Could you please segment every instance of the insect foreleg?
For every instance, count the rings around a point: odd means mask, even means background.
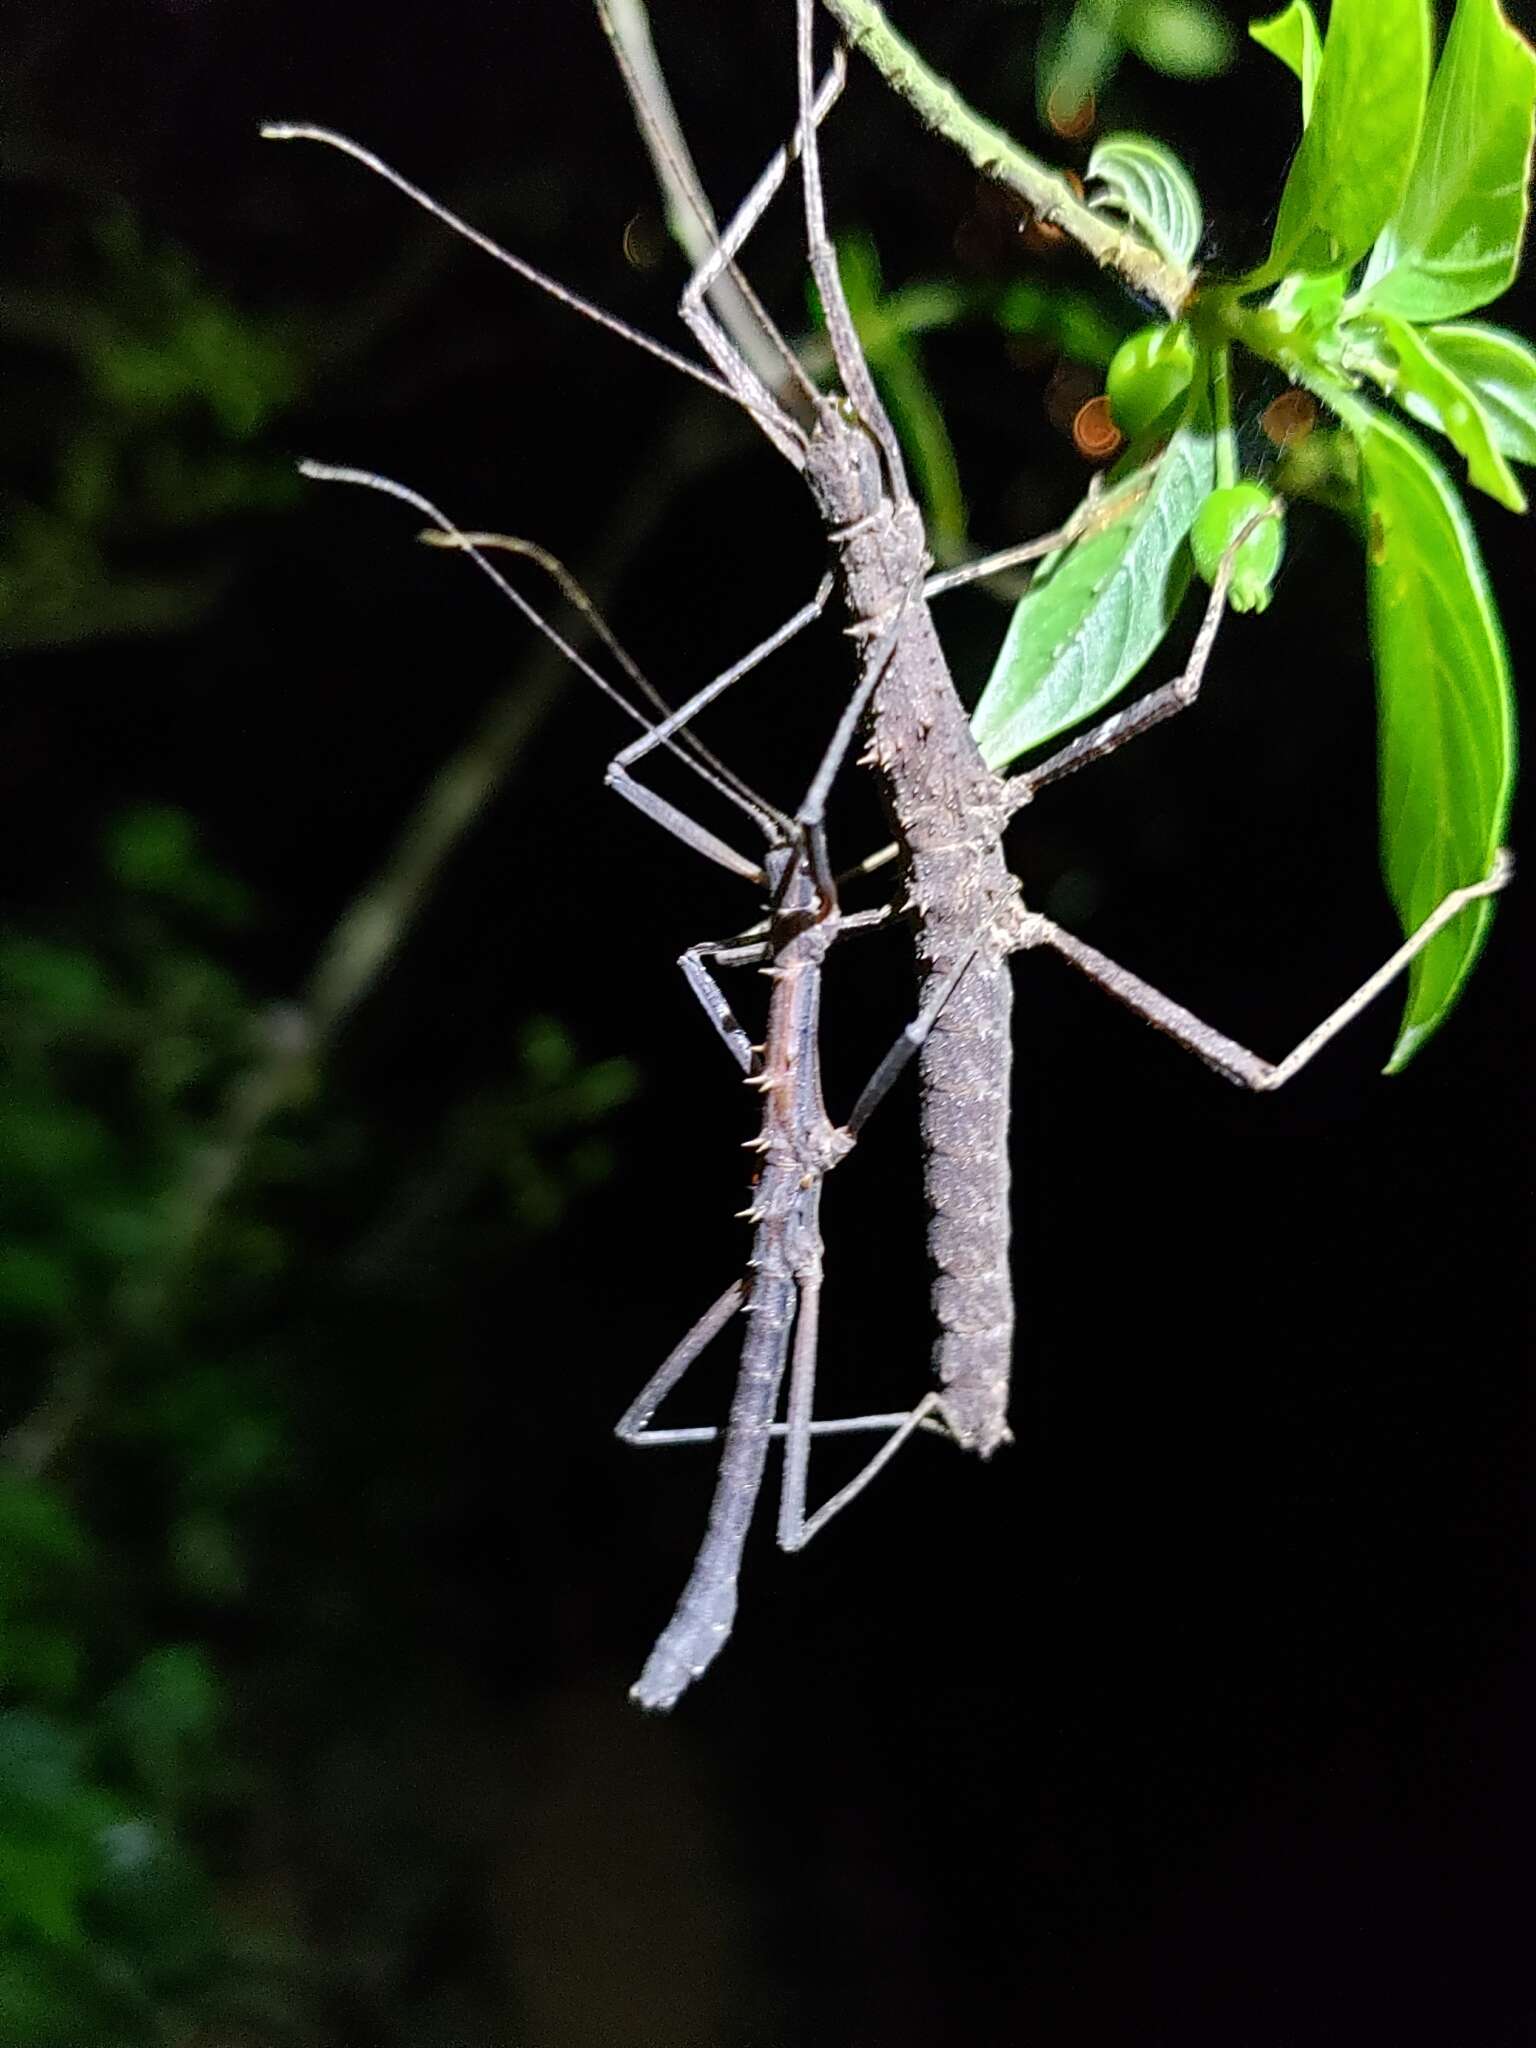
[[[1147,694],[1125,710],[1101,720],[1037,766],[1007,779],[1004,800],[1010,815],[1030,802],[1038,790],[1112,753],[1128,741],[1194,705],[1196,701],[1226,607],[1228,592],[1238,551],[1267,514],[1246,523],[1224,554],[1187,664],[1182,674]]]

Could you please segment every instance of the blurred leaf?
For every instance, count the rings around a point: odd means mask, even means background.
[[[90,1549],[74,1511],[47,1482],[0,1466],[0,1552],[14,1572],[19,1563],[29,1567],[39,1563],[78,1568],[87,1563]]]
[[[180,1516],[172,1531],[171,1559],[176,1582],[190,1594],[220,1604],[236,1599],[245,1590],[247,1574],[245,1557],[228,1519],[207,1512]]]
[[[1237,42],[1230,24],[1208,0],[1134,0],[1120,11],[1121,32],[1128,47],[1149,66],[1170,77],[1193,80],[1214,76],[1231,66]]]
[[[174,1810],[216,1730],[222,1710],[221,1695],[205,1656],[195,1647],[178,1644],[149,1651],[106,1698],[101,1709],[101,1738],[109,1754],[121,1755],[137,1784],[166,1809]]]
[[[1008,286],[996,303],[995,319],[1006,333],[1030,335],[1071,359],[1099,369],[1106,368],[1127,332],[1123,321],[1112,316],[1095,298],[1074,289],[1031,280],[1020,280]]]
[[[14,1242],[0,1246],[0,1321],[57,1329],[68,1325],[76,1292],[76,1275],[64,1259],[42,1247]]]
[[[197,862],[196,830],[186,813],[163,807],[146,807],[126,813],[115,819],[104,834],[104,849],[109,873],[124,886],[173,894],[188,870]]]
[[[83,1652],[80,1643],[57,1626],[6,1618],[0,1638],[0,1677],[13,1696],[29,1696],[50,1705],[64,1704],[78,1691],[83,1667]]]
[[[57,1189],[64,1183],[104,1177],[116,1154],[104,1124],[84,1108],[58,1097],[25,1096],[17,1089],[8,1102],[0,1102],[0,1159],[6,1160],[6,1182],[0,1185],[0,1204],[18,1191],[18,1183],[34,1183],[38,1188]]]
[[[51,1023],[63,1026],[82,1025],[101,1011],[109,1001],[109,988],[98,962],[84,951],[22,936],[0,939],[0,989],[45,1014]]]
[[[1126,50],[1167,76],[1188,80],[1212,76],[1230,66],[1237,43],[1229,23],[1211,0],[1076,0],[1058,29],[1044,38],[1036,68],[1039,111],[1045,122],[1066,133],[1079,113],[1101,97]]]
[[[79,1915],[95,1869],[89,1841],[74,1834],[12,1834],[0,1820],[0,1922],[12,1935],[28,1931],[65,1947],[83,1947],[85,1939]]]
[[[81,1796],[82,1745],[79,1739],[45,1716],[25,1710],[0,1711],[0,1815],[8,1825],[44,1821],[71,1808]]]
[[[927,379],[918,350],[902,317],[920,303],[931,321],[933,306],[908,294],[883,298],[878,255],[869,236],[841,238],[838,243],[838,262],[848,302],[873,375],[887,405],[909,461],[932,544],[940,557],[948,557],[965,540],[966,512],[957,462],[941,407]],[[965,300],[951,294],[952,316],[957,317],[965,308]]]

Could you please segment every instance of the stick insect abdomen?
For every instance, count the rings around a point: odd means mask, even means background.
[[[834,909],[819,917],[814,886],[801,861],[792,872],[788,899],[774,919],[782,935],[766,972],[774,985],[761,1069],[748,1079],[763,1094],[762,1164],[749,1214],[755,1229],[744,1310],[748,1323],[707,1530],[678,1606],[653,1648],[631,1697],[651,1709],[669,1709],[721,1650],[734,1624],[740,1563],[762,1480],[797,1313],[805,1314],[802,1287],[820,1279],[819,1193],[824,1176],[853,1142],[831,1124],[823,1104],[817,1051],[822,967],[840,922]]]
[[[883,669],[874,701],[871,753],[903,860],[907,910],[915,923],[920,984],[935,987],[972,956],[920,1051],[919,1072],[934,1310],[939,1329],[934,1355],[944,1420],[961,1445],[987,1456],[1008,1438],[1006,1414],[1013,1334],[1008,1158],[1011,1064],[1011,982],[1007,960],[1019,941],[1022,913],[1018,887],[1004,860],[1002,787],[973,740],[920,587],[929,566],[920,516],[902,484],[899,498],[884,489],[872,438],[836,405],[825,405],[810,450],[806,471],[835,535],[846,600],[869,660],[890,622],[892,592],[903,593],[895,642],[878,650]]]
[[[666,1711],[707,1667],[729,1637],[736,1613],[738,1576],[748,1530],[761,1487],[795,1311],[796,1288],[780,1233],[760,1230],[746,1311],[750,1318],[705,1537],[674,1614],[652,1649],[630,1695],[643,1707]]]

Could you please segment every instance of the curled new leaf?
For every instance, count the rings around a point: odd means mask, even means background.
[[[1173,152],[1152,139],[1132,134],[1107,135],[1092,152],[1088,167],[1088,179],[1103,188],[1093,201],[1098,208],[1118,212],[1168,261],[1185,266],[1192,261],[1204,228],[1200,199],[1190,176]]]
[[[996,770],[1098,711],[1123,690],[1166,637],[1187,585],[1190,564],[1184,543],[1197,511],[1214,484],[1213,436],[1203,415],[1186,420],[1157,458],[1123,480],[1103,510],[1100,524],[1042,568],[1016,609],[996,664],[973,717],[972,730],[989,765]]]
[[[1459,0],[1429,98],[1420,144],[1402,201],[1372,253],[1359,302],[1419,322],[1446,320],[1489,303],[1506,289],[1515,275],[1527,212],[1536,98],[1536,53],[1510,25],[1495,0]]]
[[[1474,394],[1498,449],[1507,457],[1525,464],[1536,464],[1536,349],[1519,337],[1491,325],[1467,322],[1442,324],[1423,331],[1421,338],[1443,366]],[[1407,388],[1398,394],[1407,410],[1433,428],[1446,431],[1440,411],[1427,394]]]
[[[1382,859],[1387,886],[1405,933],[1413,931],[1453,889],[1487,877],[1503,838],[1514,769],[1513,709],[1507,660],[1486,576],[1467,517],[1447,477],[1412,435],[1388,418],[1358,407],[1367,521],[1368,592],[1379,695]],[[1388,1071],[1400,1070],[1444,1019],[1473,965],[1493,914],[1487,900],[1469,906],[1417,956],[1412,966],[1407,1004]]]

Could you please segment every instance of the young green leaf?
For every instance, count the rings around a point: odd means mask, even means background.
[[[1515,274],[1527,212],[1536,96],[1536,53],[1508,23],[1495,0],[1459,0],[1430,95],[1419,148],[1401,204],[1372,253],[1358,302],[1375,310],[1394,312],[1417,322],[1446,320],[1484,305],[1504,292]]]
[[[1051,560],[1039,573],[1018,606],[972,721],[973,732],[989,765],[999,771],[1022,754],[1097,712],[1125,688],[1167,635],[1187,584],[1190,571],[1185,539],[1198,509],[1214,485],[1214,440],[1204,413],[1182,424],[1158,458],[1125,478],[1107,510],[1129,494],[1127,510]]]
[[[1203,215],[1198,193],[1182,163],[1170,150],[1150,138],[1128,133],[1103,137],[1091,155],[1086,176],[1105,189],[1093,199],[1097,209],[1119,212],[1169,261],[1184,266],[1192,261],[1202,233]]]
[[[1411,395],[1433,410],[1435,423],[1467,461],[1469,481],[1515,513],[1525,512],[1526,502],[1519,485],[1500,452],[1490,422],[1472,389],[1447,367],[1428,337],[1398,316],[1383,315],[1379,323],[1397,361],[1396,380],[1387,388],[1407,407]]]
[[[1362,406],[1361,450],[1368,522],[1367,581],[1379,696],[1382,858],[1388,889],[1405,933],[1414,930],[1450,890],[1487,876],[1504,834],[1514,767],[1513,708],[1507,662],[1496,611],[1469,521],[1445,473],[1406,429]],[[1466,908],[1413,962],[1408,1000],[1388,1071],[1401,1069],[1444,1019],[1476,959],[1492,916],[1492,902],[1482,901]]]
[[[1430,346],[1443,367],[1473,392],[1502,454],[1525,464],[1536,464],[1536,351],[1530,343],[1504,330],[1480,323],[1449,323],[1424,330],[1421,338]],[[1442,416],[1427,396],[1407,389],[1399,395],[1407,410],[1430,426],[1445,432]]]
[[[1303,129],[1310,123],[1317,76],[1322,54],[1322,38],[1308,0],[1290,0],[1290,4],[1278,15],[1249,23],[1248,30],[1251,39],[1277,57],[1298,77],[1301,87]]]
[[[1365,254],[1399,206],[1418,141],[1429,76],[1429,0],[1333,0],[1310,119],[1286,181],[1268,261],[1246,281],[1247,289],[1270,283],[1291,271],[1321,272],[1350,266]]]

